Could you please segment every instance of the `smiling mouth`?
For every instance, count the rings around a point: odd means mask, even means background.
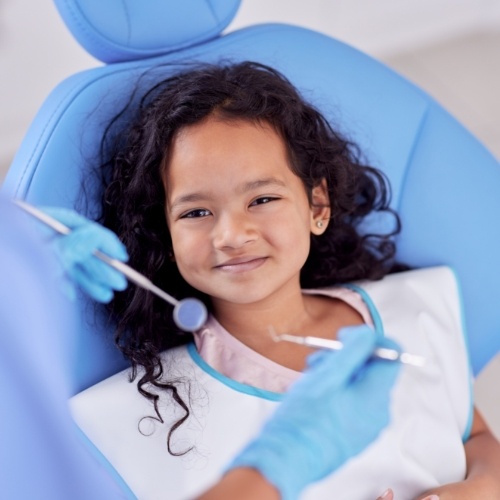
[[[242,259],[238,260],[236,259],[220,265],[216,266],[216,269],[224,272],[231,273],[241,273],[253,270],[259,267],[264,264],[267,259],[264,257],[259,257],[257,258]]]

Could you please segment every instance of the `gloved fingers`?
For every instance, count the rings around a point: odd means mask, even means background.
[[[101,225],[90,220],[72,210],[58,207],[44,207],[42,210],[74,231],[68,236],[75,234],[79,234],[81,240],[78,247],[74,249],[74,253],[80,252],[92,253],[95,249],[99,249],[111,257],[123,261],[128,261],[128,255],[125,247],[115,233]],[[79,239],[76,235],[74,245],[76,245]]]
[[[122,261],[128,261],[128,255],[125,247],[116,234],[106,228],[95,223],[90,223],[79,228],[75,229],[71,235],[75,234],[75,244],[82,253],[88,253],[92,254],[94,250],[99,250],[112,258]]]
[[[119,271],[95,257],[96,256],[91,256],[86,261],[81,263],[80,267],[84,268],[88,277],[93,279],[96,283],[114,290],[121,291],[126,290],[128,283],[127,278]]]
[[[111,257],[120,260],[126,260],[128,257],[124,246],[119,240],[114,233],[95,224],[76,229],[67,238],[73,237],[71,244],[66,244],[68,252],[73,252],[72,257],[86,272],[87,277],[95,282],[97,287],[100,285],[115,290],[124,290],[127,286],[127,280],[123,274],[97,258],[94,254],[95,249],[99,249]]]
[[[375,373],[372,377],[368,377],[369,379],[367,383],[372,385],[374,390],[377,386],[381,390],[390,390],[394,384],[402,368],[401,362],[395,361],[389,361],[381,359],[373,358],[365,368],[366,372],[371,372]],[[377,343],[377,347],[387,348],[401,351],[401,348],[398,343],[391,339],[383,336]]]
[[[325,349],[319,349],[308,356],[306,362],[307,360],[307,367],[306,371],[311,371],[313,368],[326,362],[325,359],[329,357],[330,351]]]
[[[307,364],[308,368],[312,368],[317,364],[324,363],[323,358],[328,357],[329,350],[325,349],[320,349],[308,356],[307,360]],[[368,330],[370,331],[369,335],[373,334],[375,335],[374,331],[366,325],[360,325],[362,326],[349,327],[345,327],[340,330],[338,336],[340,341],[344,342],[344,337],[349,336],[350,333],[359,329],[361,329],[361,335],[364,335],[365,331]],[[348,338],[348,342],[352,341]]]
[[[401,347],[397,342],[392,339],[388,337],[381,337],[377,342],[377,347],[380,347],[392,349],[399,351],[403,351]]]
[[[344,348],[350,344],[356,342],[362,342],[358,339],[360,339],[369,337],[373,348],[375,343],[379,341],[380,335],[371,327],[365,324],[361,325],[344,327],[339,330],[337,336],[340,341],[344,344]]]
[[[102,243],[101,231],[96,231],[91,227],[85,225],[74,230],[68,235],[56,238],[55,244],[62,266],[69,277],[94,299],[100,302],[107,303],[113,298],[113,290],[124,290],[128,284],[124,275],[98,259],[93,253]],[[122,257],[124,253],[120,255],[115,252],[113,257]]]
[[[367,397],[371,397],[376,394],[382,394],[387,393],[391,390],[395,383],[401,370],[401,363],[396,361],[391,361],[379,359],[372,359],[363,369],[358,380],[354,382],[363,386],[363,390]]]
[[[103,233],[100,229],[96,230],[90,226],[85,226],[73,230],[70,234],[59,237],[55,240],[55,244],[61,259],[63,266],[67,269],[78,263],[86,262],[89,258],[93,256],[96,250],[106,249],[106,252],[110,257],[122,260],[127,257],[126,251],[121,243],[111,232],[107,233]]]
[[[107,286],[95,281],[95,277],[89,277],[85,269],[84,269],[79,266],[75,266],[71,272],[71,278],[90,296],[95,300],[99,302],[106,303],[110,302],[113,297],[113,291]]]
[[[367,361],[371,355],[376,345],[376,336],[374,331],[369,326],[364,325],[357,327],[350,327],[344,328],[339,331],[339,337],[343,344],[343,348],[338,351],[322,351],[314,354],[308,357],[308,364],[315,373],[318,380],[323,376],[331,383],[340,385],[344,384],[352,378],[362,367]]]

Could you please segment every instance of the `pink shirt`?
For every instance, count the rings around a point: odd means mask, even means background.
[[[290,369],[272,361],[248,347],[230,334],[214,317],[210,316],[205,326],[194,334],[195,345],[200,355],[205,362],[220,373],[238,382],[274,392],[283,392],[300,376],[301,372]],[[338,287],[339,288],[311,290],[304,290],[303,294],[313,294],[322,295],[343,300],[357,311],[362,317],[365,323],[373,325],[369,310],[359,294],[350,289]]]

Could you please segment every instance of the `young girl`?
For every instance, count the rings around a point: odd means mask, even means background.
[[[196,68],[163,81],[144,96],[137,119],[126,133],[117,137],[115,152],[106,167],[107,183],[103,200],[103,221],[126,245],[132,266],[175,297],[198,296],[211,311],[207,323],[193,335],[178,331],[165,304],[135,286],[115,296],[110,310],[117,323],[116,344],[132,363],[131,371],[118,374],[73,398],[72,405],[76,421],[141,498],[189,498],[217,480],[232,456],[258,432],[292,382],[299,378],[311,349],[273,340],[269,331],[334,339],[342,327],[366,324],[396,339],[404,350],[426,357],[424,368],[405,367],[393,393],[392,423],[371,446],[330,476],[305,491],[304,498],[375,498],[389,486],[397,500],[438,493],[441,499],[500,498],[500,483],[493,472],[500,467],[500,448],[471,404],[468,364],[455,276],[447,267],[387,275],[395,270],[393,237],[400,225],[389,207],[387,184],[380,172],[361,163],[355,147],[339,135],[281,74],[254,62]],[[359,225],[373,212],[393,214],[396,231],[386,235],[363,234]],[[137,389],[126,382],[137,378]]]

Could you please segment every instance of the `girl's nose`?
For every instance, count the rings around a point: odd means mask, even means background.
[[[257,229],[255,225],[246,214],[225,214],[218,217],[213,230],[213,244],[216,249],[233,249],[242,247],[246,244],[256,240],[257,236]]]

